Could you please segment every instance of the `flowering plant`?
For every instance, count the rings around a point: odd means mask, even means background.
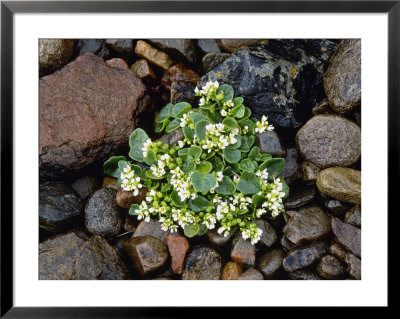
[[[219,228],[217,232],[227,237],[232,227],[238,227],[244,239],[249,239],[253,245],[259,240],[262,232],[253,221],[264,215],[277,216],[285,209],[281,200],[288,196],[288,186],[280,175],[285,165],[284,160],[261,152],[259,146],[254,146],[255,134],[274,129],[265,116],[260,120],[250,118],[251,110],[244,106],[242,97],[234,97],[234,88],[225,84],[220,86],[218,82],[208,82],[201,90],[195,89],[196,96],[199,96],[199,108],[195,109],[188,103],[167,104],[156,117],[156,132],[170,132],[182,127],[184,138],[175,145],[164,144],[160,141],[152,141],[143,129],[137,128],[131,135],[129,141],[130,150],[129,157],[135,161],[147,164],[146,168],[130,162],[123,156],[114,156],[104,163],[104,170],[106,174],[116,177],[123,190],[132,192],[136,196],[141,188],[147,187],[146,197],[140,205],[134,203],[128,213],[148,222],[151,217],[157,218],[163,230],[173,232],[181,227],[187,237],[202,235],[209,229]]]

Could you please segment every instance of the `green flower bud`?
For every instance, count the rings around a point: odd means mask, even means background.
[[[213,207],[211,206],[210,206],[206,208],[206,211],[209,213],[211,213]]]
[[[173,148],[169,150],[169,154],[171,155],[175,154],[175,148],[174,150]]]
[[[161,199],[163,196],[162,192],[158,192],[156,193],[157,197]]]
[[[190,129],[193,130],[194,130],[195,127],[193,123],[190,123],[189,126]]]
[[[169,145],[167,144],[163,144],[162,149],[164,150],[168,150],[169,149]]]

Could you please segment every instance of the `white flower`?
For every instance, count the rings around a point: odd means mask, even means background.
[[[227,114],[226,110],[222,109],[221,112],[220,112],[222,116],[226,117],[227,115]]]
[[[143,145],[143,148],[141,149],[143,153],[143,156],[146,157],[147,155],[147,151],[152,143],[151,139],[150,138],[146,140]]]
[[[228,100],[226,103],[227,106],[232,107],[234,106],[234,104],[232,100]]]
[[[185,144],[184,142],[180,140],[179,142],[178,140],[178,144],[180,148],[183,148]]]

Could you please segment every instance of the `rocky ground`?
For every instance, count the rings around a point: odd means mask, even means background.
[[[130,40],[40,40],[40,138],[39,279],[198,279],[247,280],[270,279],[309,280],[332,279],[361,279],[361,49],[359,40],[178,40],[174,39]],[[187,239],[180,234],[170,234],[161,230],[157,221],[139,223],[126,213],[133,202],[140,202],[144,194],[136,197],[119,189],[115,179],[103,176],[102,164],[109,156],[127,153],[129,133],[135,128],[142,127],[153,137],[174,144],[183,136],[179,130],[162,137],[154,134],[154,117],[167,102],[175,103],[182,101],[195,102],[194,87],[214,79],[232,85],[237,95],[244,97],[245,105],[251,108],[254,117],[268,116],[277,131],[260,134],[256,140],[262,151],[286,159],[286,166],[283,175],[290,187],[290,197],[285,201],[286,212],[275,219],[259,219],[256,224],[263,230],[262,240],[254,246],[233,231],[227,238],[211,231],[200,237]]]

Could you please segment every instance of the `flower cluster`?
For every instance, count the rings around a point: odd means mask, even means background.
[[[257,133],[261,133],[265,131],[270,131],[274,129],[273,125],[269,124],[265,115],[263,115],[261,119],[261,121],[257,121],[255,131]]]
[[[209,153],[213,150],[217,150],[216,151],[225,149],[228,146],[237,142],[237,136],[239,132],[238,128],[233,129],[229,132],[221,122],[216,124],[210,124],[206,126],[206,136],[205,141],[202,147],[204,149]]]
[[[180,168],[181,167],[176,167],[175,169],[170,171],[171,175],[170,183],[178,193],[178,195],[180,198],[182,202],[189,198],[194,199],[196,198],[196,194],[193,190],[189,182],[187,177]]]
[[[121,183],[121,188],[125,191],[132,191],[134,196],[138,196],[139,190],[144,186],[142,186],[140,177],[135,176],[135,174],[134,170],[132,170],[130,166],[126,166],[123,170],[120,175]]]

